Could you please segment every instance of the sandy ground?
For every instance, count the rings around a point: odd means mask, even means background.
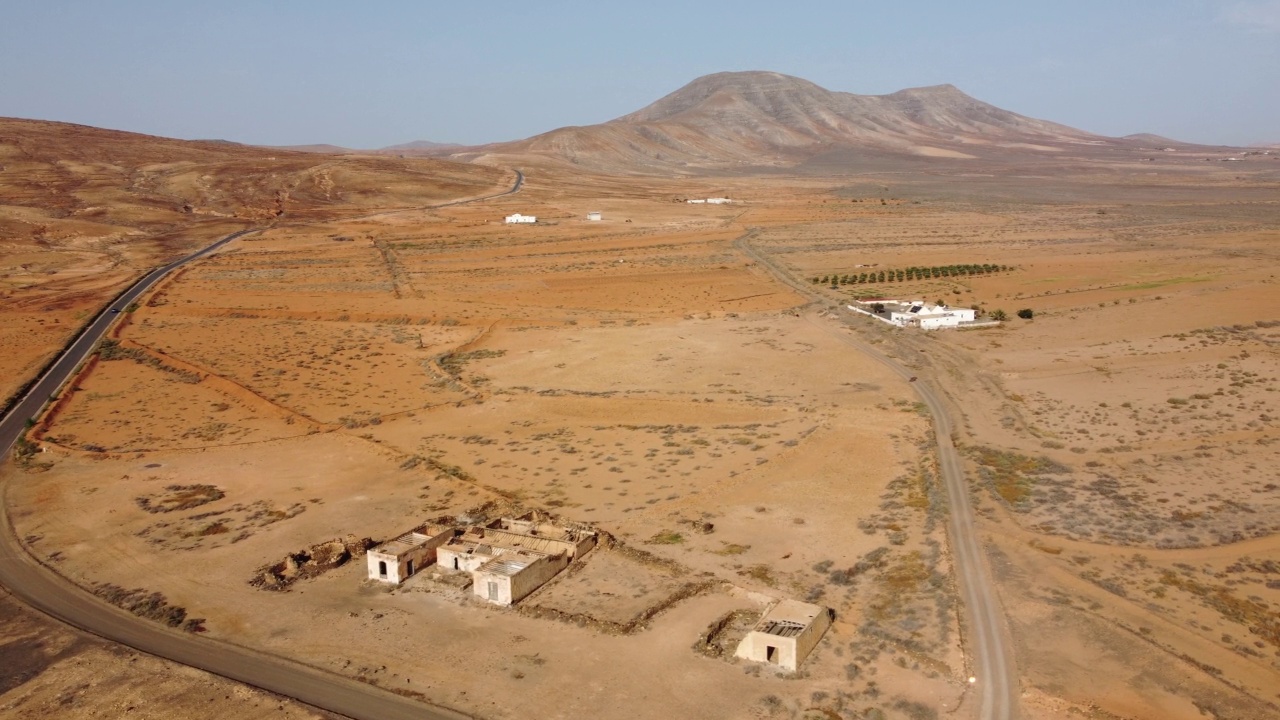
[[[98,361],[36,432],[48,451],[10,473],[14,519],[32,549],[79,582],[146,588],[206,619],[209,631],[489,717],[674,717],[943,717],[970,698],[927,424],[908,386],[836,341],[853,331],[916,367],[950,395],[1018,660],[1028,718],[1263,718],[1277,713],[1280,492],[1276,464],[1275,179],[1190,167],[1158,178],[1121,167],[1033,177],[780,177],[689,183],[531,172],[524,192],[490,203],[276,228],[189,268],[131,313],[109,358]],[[395,591],[365,585],[355,563],[275,594],[248,585],[259,567],[312,544],[351,534],[384,540],[433,516],[469,512],[485,505],[543,509],[595,524],[620,539],[509,611],[483,606],[426,572]],[[994,329],[918,336],[846,313],[815,311],[733,249],[745,234],[801,278],[971,263],[1009,266],[993,275],[840,286],[826,292],[834,309],[855,296],[907,297],[1035,314]],[[696,636],[730,610],[759,609],[759,594],[819,601],[836,609],[837,623],[796,678],[695,652]],[[734,206],[690,206],[674,200],[694,194],[734,196]],[[499,218],[514,211],[539,215],[538,226],[506,227]],[[209,501],[169,513],[148,511],[194,494]]]
[[[1,118],[0,135],[0,397],[7,398],[20,389],[103,305],[146,271],[240,229],[327,218],[361,216],[377,209],[418,207],[509,188],[515,175],[507,171],[419,159],[335,157],[223,144],[195,143],[57,123]]]
[[[318,720],[331,717],[285,699],[179,665],[162,661],[66,628],[5,597],[0,597],[0,655],[4,670],[0,677],[0,714],[7,718],[93,718],[116,717],[145,718],[304,718]]]

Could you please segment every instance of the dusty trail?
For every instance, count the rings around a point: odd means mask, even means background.
[[[940,396],[926,382],[918,381],[912,383],[933,418],[941,475],[945,484],[950,512],[948,525],[955,565],[971,631],[970,653],[980,699],[979,719],[984,720],[1010,720],[1017,717],[1019,682],[1002,614],[975,525],[962,463],[952,441],[952,421]],[[751,244],[756,231],[750,230],[735,241],[735,247],[758,263],[778,279],[817,304],[831,302],[807,284],[794,278]],[[911,370],[850,334],[840,332],[827,323],[818,323],[812,313],[806,313],[806,319],[846,344],[872,357],[906,380],[914,378]]]

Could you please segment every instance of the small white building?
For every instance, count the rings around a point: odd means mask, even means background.
[[[435,560],[438,547],[444,544],[454,537],[455,531],[452,527],[424,526],[367,551],[368,579],[400,584]]]
[[[522,215],[519,212],[505,217],[505,222],[508,224],[531,224],[537,222],[537,216]]]
[[[497,605],[509,606],[522,599],[547,582],[567,566],[571,560],[566,552],[549,555],[518,551],[499,556],[485,563],[473,572],[473,594]]]
[[[733,202],[730,198],[720,197],[715,198],[710,198],[706,199],[706,204],[729,204]]]
[[[689,199],[685,201],[689,204],[704,204],[708,201],[705,199]]]
[[[768,609],[753,629],[740,642],[735,654],[738,658],[775,665],[794,672],[818,644],[831,623],[831,612],[828,608],[792,600],[781,600]]]
[[[587,212],[586,219],[589,221],[602,221],[602,212],[598,211]]]

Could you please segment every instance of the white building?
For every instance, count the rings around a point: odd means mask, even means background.
[[[403,582],[436,559],[436,549],[454,537],[455,531],[452,527],[432,526],[424,526],[367,551],[368,579],[398,584]]]
[[[567,566],[571,560],[565,552],[549,555],[518,551],[496,557],[473,571],[473,594],[494,604],[508,606],[522,599],[547,582]]]
[[[735,652],[735,656],[746,660],[771,664],[794,672],[817,645],[831,623],[831,612],[828,608],[792,600],[781,600],[768,609],[753,629],[743,638]]]
[[[508,605],[515,603],[545,583],[596,544],[596,532],[583,528],[562,527],[530,517],[524,518],[504,518],[483,526],[472,526],[436,548],[437,563],[441,568],[471,573],[474,594],[495,604]]]
[[[976,311],[969,308],[955,308],[944,305],[929,305],[919,300],[909,302],[882,300],[884,301],[856,301],[862,307],[848,306],[852,310],[873,316],[883,321],[902,327],[914,326],[926,330],[955,327],[968,323],[974,323],[976,319]]]
[[[733,202],[730,198],[718,197],[716,198],[710,198],[706,199],[706,203],[711,204],[729,204]]]
[[[587,214],[586,219],[589,221],[602,221],[602,213],[599,211],[593,211],[588,213]]]
[[[704,199],[689,199],[685,201],[690,204],[704,204],[708,201]]]
[[[537,217],[533,216],[523,215],[518,213],[504,217],[507,224],[527,223],[530,224],[537,222]]]

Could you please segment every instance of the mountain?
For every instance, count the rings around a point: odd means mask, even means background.
[[[507,173],[491,168],[420,158],[405,159],[380,156],[328,156],[214,140],[187,141],[65,123],[0,117],[0,235],[7,243],[45,241],[53,245],[84,241],[88,236],[111,238],[172,234],[168,242],[180,242],[186,229],[202,223],[221,224],[234,219],[260,221],[286,214],[291,218],[324,218],[382,208],[420,206],[485,192],[507,181]]]
[[[411,142],[383,147],[378,152],[392,153],[437,152],[453,148],[457,148],[462,147],[455,143],[440,143],[422,140],[419,140]]]
[[[287,145],[285,146],[261,146],[269,148],[295,152],[327,154],[350,154],[358,152],[358,151],[343,147],[330,144],[322,144]]]
[[[507,161],[536,156],[599,169],[622,170],[743,166],[790,166],[834,150],[861,148],[874,153],[965,159],[995,151],[1051,153],[1078,146],[1105,143],[1108,139],[1062,125],[1023,116],[974,99],[951,85],[907,89],[887,95],[862,95],[828,90],[806,80],[772,72],[728,72],[704,76],[640,110],[598,125],[563,128],[520,141],[461,149],[451,154],[460,159]]]

